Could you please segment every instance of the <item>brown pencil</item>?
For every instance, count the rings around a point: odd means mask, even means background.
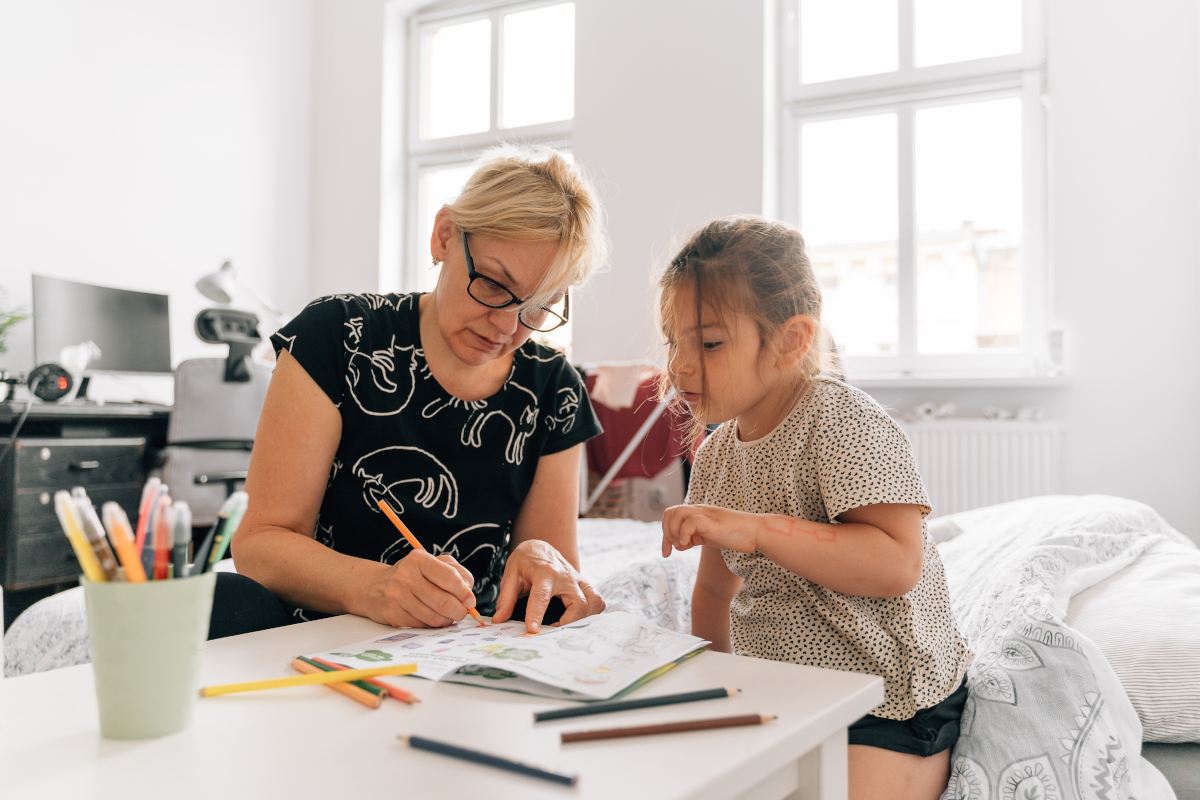
[[[746,715],[703,719],[629,727],[592,730],[588,731],[567,732],[561,733],[561,743],[565,743],[690,731],[761,724],[774,720],[774,715],[750,714]]]
[[[344,683],[331,683],[325,685],[348,696],[373,709],[380,707],[384,697],[374,695],[360,688]],[[322,672],[321,669],[295,658],[291,663],[292,667],[301,673],[310,674]]]

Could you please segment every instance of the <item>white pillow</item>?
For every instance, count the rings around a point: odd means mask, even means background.
[[[1142,722],[1145,742],[1200,742],[1200,549],[1181,540],[1155,544],[1127,567],[1072,597],[1064,621],[1095,642],[1108,660],[1124,686]]]

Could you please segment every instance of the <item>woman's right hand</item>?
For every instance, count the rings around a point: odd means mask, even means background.
[[[468,609],[475,607],[476,601],[471,589],[473,578],[468,570],[449,555],[433,556],[425,551],[415,550],[393,565],[383,570],[368,588],[368,617],[375,621],[394,627],[445,627],[460,621],[468,615]]]

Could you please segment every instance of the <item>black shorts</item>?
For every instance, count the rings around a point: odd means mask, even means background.
[[[967,695],[967,683],[965,675],[959,688],[941,702],[932,707],[919,710],[911,719],[901,721],[882,718],[869,715],[863,717],[849,727],[848,744],[865,745],[899,752],[927,757],[952,747],[959,738],[959,725]]]

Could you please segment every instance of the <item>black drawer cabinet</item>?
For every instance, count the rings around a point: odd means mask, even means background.
[[[145,443],[143,439],[86,439],[68,440],[27,439],[19,440],[16,452],[17,480],[22,485],[30,487],[56,486],[67,480],[74,486],[90,487],[95,485],[139,483],[141,477]]]
[[[97,510],[109,499],[120,504],[132,522],[136,520],[144,472],[146,441],[140,438],[78,439],[42,438],[18,439],[15,450],[0,467],[0,575],[5,589],[17,590],[74,580],[82,571],[57,518],[53,498],[56,491],[84,486]]]

